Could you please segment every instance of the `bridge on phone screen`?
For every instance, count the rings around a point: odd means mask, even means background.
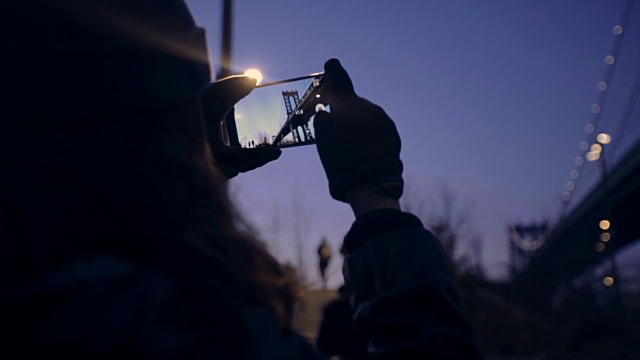
[[[586,286],[591,289],[599,287],[613,287],[617,294],[633,281],[635,287],[640,277],[640,269],[625,269],[624,264],[619,264],[615,255],[630,245],[640,242],[640,107],[637,103],[640,97],[640,58],[619,58],[623,43],[622,30],[627,25],[623,22],[614,28],[615,41],[611,55],[605,57],[606,72],[603,80],[597,83],[598,99],[591,107],[591,117],[585,127],[585,139],[578,144],[579,152],[571,165],[564,191],[560,195],[561,206],[559,216],[553,224],[524,224],[512,225],[508,228],[511,239],[511,280],[505,292],[542,306],[549,306],[554,295],[562,288],[569,289]],[[625,74],[616,74],[616,64],[622,64]],[[634,73],[636,80],[630,81],[628,73]]]
[[[279,132],[274,138],[273,143],[283,147],[314,143],[315,140],[309,127],[309,123],[311,119],[315,114],[318,106],[322,105],[322,90],[323,86],[322,77],[312,79],[304,94],[300,98],[300,91],[296,90],[287,90],[281,91],[286,112],[286,119]],[[293,140],[289,143],[283,142],[284,138],[291,133]]]

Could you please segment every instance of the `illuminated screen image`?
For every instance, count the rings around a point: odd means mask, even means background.
[[[238,140],[241,146],[246,148],[266,146],[287,147],[314,144],[315,140],[313,121],[316,112],[321,110],[330,111],[330,105],[322,95],[323,84],[322,73],[297,78],[258,85],[249,95],[235,106],[235,118]],[[235,136],[230,131],[229,136]]]

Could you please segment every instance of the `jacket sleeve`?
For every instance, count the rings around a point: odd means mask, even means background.
[[[482,356],[476,343],[475,336],[465,315],[461,295],[454,281],[439,241],[425,229],[419,219],[411,214],[388,209],[371,212],[358,218],[345,238],[343,249],[345,260],[343,271],[346,283],[352,292],[352,303],[356,327],[367,341],[369,353],[376,359],[421,358],[446,359],[481,359]]]

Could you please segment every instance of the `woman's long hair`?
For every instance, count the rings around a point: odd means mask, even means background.
[[[244,308],[254,306],[272,308],[284,326],[291,322],[297,284],[292,271],[280,265],[253,235],[241,231],[236,227],[228,196],[206,140],[205,129],[194,90],[206,83],[201,67],[189,66],[178,56],[140,48],[96,48],[89,52],[54,48],[44,52],[25,47],[11,53],[10,64],[16,72],[5,82],[14,90],[10,111],[12,115],[3,121],[0,137],[0,234],[3,243],[2,260],[3,279],[16,289],[42,274],[77,260],[97,256],[114,256],[159,271],[176,280],[184,290],[188,299],[206,308],[209,300],[222,309],[212,309],[208,321],[238,322]],[[158,84],[169,90],[153,98],[143,91]],[[41,68],[43,56],[47,62],[47,69]],[[27,16],[35,16],[32,8]],[[44,12],[43,19],[52,14]]]

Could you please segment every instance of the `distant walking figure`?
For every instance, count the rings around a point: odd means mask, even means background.
[[[326,239],[327,238],[323,238],[320,245],[318,249],[319,261],[319,268],[323,283],[323,289],[326,289],[326,283],[327,281],[325,273],[332,256],[332,252],[330,247]]]

